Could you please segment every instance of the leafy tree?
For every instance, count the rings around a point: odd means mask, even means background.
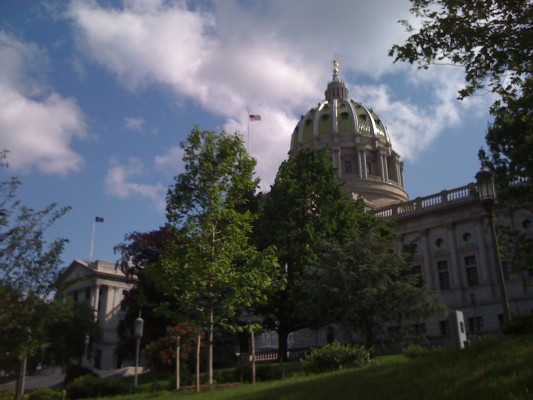
[[[56,365],[68,366],[73,360],[82,360],[85,350],[85,336],[88,335],[92,343],[98,341],[101,336],[101,332],[94,318],[94,312],[91,306],[86,302],[74,302],[68,295],[58,294],[48,309],[47,326],[46,330],[47,334],[47,339],[46,343],[48,359]]]
[[[262,249],[275,245],[278,260],[284,271],[287,282],[285,287],[274,288],[265,306],[258,309],[258,313],[265,316],[267,325],[277,331],[279,339],[279,361],[286,357],[288,336],[291,332],[309,326],[309,320],[300,305],[303,294],[302,288],[305,272],[317,256],[316,252],[319,243],[340,240],[354,222],[354,218],[363,212],[344,194],[336,178],[336,171],[325,150],[305,149],[292,156],[281,164],[271,190],[264,198],[260,219],[256,227],[257,241]]]
[[[533,151],[533,83],[531,75],[533,68],[533,3],[528,0],[411,0],[411,13],[422,20],[420,28],[416,28],[407,21],[400,21],[411,35],[404,45],[394,45],[388,54],[396,60],[417,63],[420,68],[427,68],[432,64],[441,64],[457,66],[465,69],[466,86],[458,92],[461,99],[470,96],[484,88],[490,90],[499,97],[491,108],[491,113],[495,118],[493,125],[489,128],[486,138],[490,155],[483,154],[485,163],[491,165],[499,174],[501,181],[526,177],[531,180],[533,173],[532,155]]]
[[[208,376],[209,383],[213,383],[213,343],[215,324],[229,324],[231,319],[241,308],[249,308],[256,303],[266,300],[266,289],[278,282],[276,278],[277,264],[270,251],[259,252],[249,241],[254,217],[248,206],[253,200],[259,180],[253,178],[255,162],[247,153],[240,136],[206,131],[195,128],[182,145],[184,153],[185,172],[176,176],[174,186],[169,190],[167,198],[167,223],[175,229],[180,240],[170,243],[161,256],[161,267],[153,271],[165,293],[179,300],[180,307],[193,317],[196,323],[207,328],[208,352],[209,361]]]
[[[146,325],[151,327],[143,333],[142,344],[154,342],[166,334],[166,327],[177,323],[186,321],[188,318],[181,309],[177,299],[164,293],[162,288],[158,286],[152,271],[157,271],[161,266],[161,255],[164,248],[169,246],[172,241],[176,240],[175,230],[169,226],[163,226],[156,230],[148,232],[133,232],[127,235],[124,241],[115,247],[115,252],[121,253],[121,259],[117,264],[126,276],[136,280],[136,286],[127,293],[123,301],[126,312],[125,318],[119,323],[118,334],[121,340],[117,348],[117,355],[119,359],[134,359],[136,340],[134,334],[134,322],[141,311]]]
[[[504,99],[520,97],[523,84],[532,71],[532,36],[533,4],[528,0],[411,0],[411,13],[421,20],[421,28],[416,28],[406,20],[400,21],[411,35],[404,45],[393,45],[388,55],[395,57],[395,61],[405,61],[418,64],[420,68],[427,68],[434,63],[464,67],[467,85],[459,92],[460,98],[465,98],[486,87]]]
[[[324,242],[320,245],[319,254],[312,266],[306,271],[304,299],[313,299],[306,304],[305,311],[311,318],[324,325],[338,321],[350,332],[357,333],[367,349],[371,349],[377,335],[388,321],[398,324],[411,323],[427,318],[442,308],[435,303],[436,295],[421,284],[419,275],[411,270],[410,259],[412,254],[406,249],[400,252],[394,251],[399,238],[390,224],[370,214],[360,217],[343,241]]]
[[[44,237],[48,229],[68,211],[69,207],[62,207],[52,204],[39,211],[23,205],[17,197],[17,190],[21,184],[17,177],[10,177],[0,181],[0,294],[2,306],[0,310],[0,358],[16,355],[30,356],[38,350],[45,339],[45,327],[43,316],[52,296],[54,285],[60,272],[59,266],[61,263],[60,256],[67,240],[62,238],[47,242]],[[7,151],[0,153],[0,168],[7,168]]]

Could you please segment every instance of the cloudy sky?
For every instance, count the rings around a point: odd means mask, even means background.
[[[40,209],[53,201],[73,208],[49,233],[69,239],[63,262],[89,258],[95,216],[103,217],[105,222],[96,224],[93,259],[117,260],[112,248],[129,232],[154,230],[164,223],[165,194],[175,175],[183,171],[179,144],[197,123],[202,129],[236,131],[249,138],[248,149],[258,161],[257,173],[262,179],[261,189],[268,190],[281,161],[287,157],[290,135],[299,117],[323,99],[327,83],[331,79],[333,55],[340,58],[340,74],[349,89],[350,97],[377,112],[389,129],[395,150],[403,156],[406,187],[411,199],[470,183],[479,167],[477,152],[483,145],[491,99],[485,95],[461,102],[455,99],[464,79],[462,69],[438,66],[422,71],[405,64],[395,64],[387,54],[393,43],[401,43],[407,37],[398,19],[411,19],[408,0],[341,0],[325,1],[247,0],[212,0],[194,1],[136,0],[110,1],[74,0],[26,1],[6,0],[0,2],[0,148],[9,150],[10,171],[1,171],[2,177],[14,173],[24,182],[19,195],[26,204]],[[262,121],[248,124],[248,114],[262,115]]]

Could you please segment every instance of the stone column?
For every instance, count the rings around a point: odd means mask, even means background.
[[[362,179],[367,179],[368,177],[367,165],[366,158],[366,153],[365,151],[361,151],[360,154],[360,159],[362,167],[361,172],[362,170]]]
[[[101,285],[96,284],[93,288],[94,292],[93,301],[93,306],[94,318],[96,322],[98,319],[98,309],[99,301],[100,289]]]

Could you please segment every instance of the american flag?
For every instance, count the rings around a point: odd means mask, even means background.
[[[261,121],[261,116],[259,115],[249,115],[250,121]]]

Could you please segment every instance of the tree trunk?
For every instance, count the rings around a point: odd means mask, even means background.
[[[176,348],[176,391],[180,391],[180,336],[177,337]]]
[[[252,384],[256,384],[256,359],[255,340],[255,334],[252,328],[251,333],[251,340],[252,360],[251,358],[252,366]]]
[[[200,359],[201,339],[201,333],[199,333],[197,337],[197,341],[196,362],[196,391],[200,393]]]
[[[211,385],[213,384],[213,360],[214,338],[214,318],[213,311],[210,312],[209,332],[208,355],[208,384]]]
[[[278,335],[278,361],[280,362],[287,361],[288,341],[288,337],[289,333],[287,325],[284,321],[280,321],[277,331]]]

